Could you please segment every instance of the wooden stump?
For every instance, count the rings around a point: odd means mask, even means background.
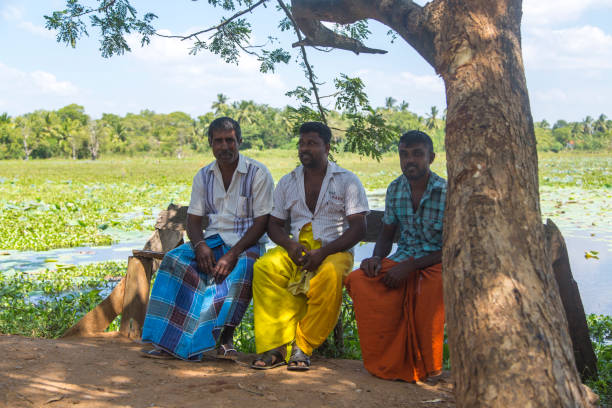
[[[123,311],[120,329],[120,333],[125,336],[132,339],[140,339],[145,318],[149,295],[152,270],[152,259],[135,257],[131,256],[128,261],[128,267],[125,279],[125,289],[123,301]]]
[[[63,338],[77,336],[85,337],[88,336],[94,336],[105,331],[115,318],[123,312],[124,292],[126,279],[124,276],[113,290],[110,295],[97,306],[83,317],[74,325],[67,330],[61,337]]]
[[[573,278],[566,245],[559,228],[548,218],[545,227],[546,245],[558,286],[561,299],[565,312],[577,367],[583,381],[589,378],[597,378],[597,362],[590,338],[585,314],[577,284]]]

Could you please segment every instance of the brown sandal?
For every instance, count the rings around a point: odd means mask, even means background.
[[[281,352],[277,349],[273,349],[265,352],[259,357],[252,362],[250,367],[254,369],[265,370],[275,368],[287,364],[284,357]],[[263,361],[265,365],[262,366],[254,364],[259,361]]]

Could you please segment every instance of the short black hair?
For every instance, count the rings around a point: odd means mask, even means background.
[[[433,144],[432,140],[429,135],[419,130],[412,130],[404,133],[400,138],[398,144],[402,144],[406,146],[411,146],[417,144],[423,144],[428,147],[430,152],[433,153]]]
[[[301,134],[313,132],[317,133],[322,140],[323,140],[325,144],[330,144],[332,134],[329,127],[323,123],[319,122],[305,122],[300,126],[299,133]]]
[[[208,137],[209,143],[212,141],[213,131],[225,131],[234,130],[237,141],[241,142],[242,139],[241,134],[241,129],[239,123],[233,119],[229,117],[221,117],[216,119],[211,122],[208,128]]]

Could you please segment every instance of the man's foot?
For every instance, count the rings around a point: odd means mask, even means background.
[[[230,343],[228,344],[221,344],[219,348],[217,349],[217,353],[216,358],[221,359],[232,360],[236,360],[238,356],[238,352],[237,351],[233,346],[234,345]]]
[[[159,359],[174,359],[175,357],[171,354],[161,349],[157,348],[149,349],[144,348],[140,350],[142,356],[145,357]]]
[[[265,370],[277,367],[286,364],[285,360],[285,356],[282,350],[287,348],[285,346],[281,346],[281,347],[267,351],[262,354],[257,358],[253,361],[250,367],[254,369]]]
[[[445,378],[443,371],[439,370],[440,371],[435,371],[428,374],[427,378],[424,382],[429,385],[435,385],[439,382],[444,380]]]
[[[293,343],[292,349],[291,356],[289,360],[287,369],[291,371],[306,371],[310,370],[311,360],[310,362],[310,357],[306,354],[298,347],[296,343]]]

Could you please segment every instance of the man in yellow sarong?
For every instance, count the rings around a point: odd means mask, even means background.
[[[310,368],[310,356],[315,348],[322,344],[336,324],[341,304],[343,279],[351,270],[353,263],[351,248],[366,236],[365,218],[369,210],[365,191],[357,176],[328,160],[331,132],[327,126],[318,122],[308,122],[301,125],[298,149],[301,165],[280,180],[274,191],[274,207],[268,223],[268,235],[278,246],[265,254],[254,265],[253,291],[256,350],[260,355],[250,367],[257,369],[268,369],[285,364],[289,345],[291,350],[288,366],[288,370],[305,371]],[[287,218],[291,220],[291,236],[284,230]]]

